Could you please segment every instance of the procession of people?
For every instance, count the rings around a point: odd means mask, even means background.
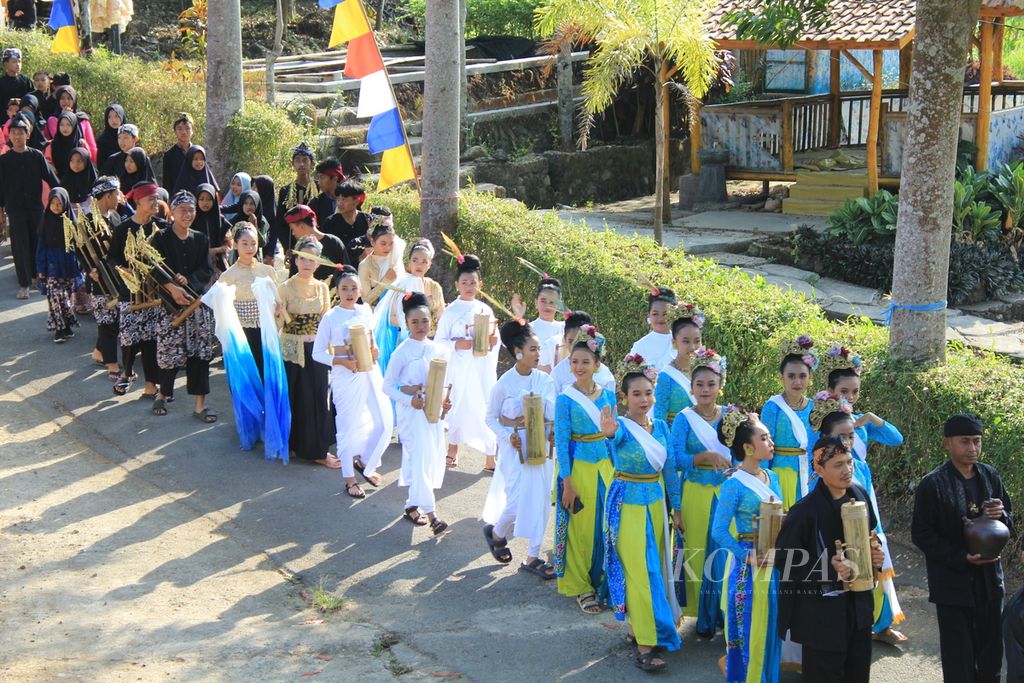
[[[864,364],[855,350],[802,335],[783,344],[778,353],[779,393],[754,406],[722,405],[729,360],[714,350],[705,313],[666,287],[649,286],[646,333],[623,359],[611,357],[600,330],[601,312],[573,310],[556,276],[533,283],[535,319],[518,296],[506,305],[487,294],[489,254],[464,254],[454,241],[404,243],[386,206],[366,210],[363,180],[303,144],[291,151],[295,180],[278,189],[271,178],[238,170],[222,191],[185,111],[175,121],[176,143],[165,154],[159,184],[129,111],[112,102],[93,128],[70,83],[36,95],[20,72],[21,52],[10,47],[2,52],[7,100],[0,154],[0,210],[9,227],[20,300],[39,290],[47,297],[47,327],[57,345],[76,335],[83,315],[97,322],[93,360],[103,367],[115,395],[138,391],[153,419],[169,419],[182,370],[192,418],[209,425],[230,404],[240,445],[285,463],[296,458],[339,473],[339,486],[355,503],[383,484],[382,463],[390,443],[400,443],[400,486],[409,488],[401,518],[438,536],[451,532],[437,505],[447,469],[459,468],[460,445],[483,453],[491,483],[481,507],[481,551],[533,581],[552,582],[584,616],[610,611],[626,624],[639,669],[662,671],[682,644],[683,620],[695,621],[697,639],[725,636],[720,666],[726,682],[778,681],[783,670],[796,669],[809,681],[869,681],[873,643],[899,645],[908,639],[895,628],[903,619],[894,580],[897,576],[872,475],[871,442],[898,447],[905,436],[872,412],[856,413]],[[1001,546],[990,537],[1012,529],[1012,503],[995,469],[980,461],[985,426],[976,415],[950,416],[942,433],[949,460],[919,483],[911,532],[926,561],[931,602],[935,603],[945,681],[997,682],[1003,662]],[[455,261],[453,299],[428,275],[441,248]],[[230,395],[211,397],[210,367],[221,355]],[[524,556],[515,558],[508,542],[516,536],[527,541]],[[40,72],[36,81],[49,90],[53,75]]]

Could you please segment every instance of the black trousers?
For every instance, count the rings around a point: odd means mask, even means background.
[[[105,364],[118,363],[118,322],[97,325],[97,339],[95,347],[100,353]]]
[[[16,275],[19,287],[29,287],[32,279],[36,278],[36,271],[35,256],[38,236],[38,229],[42,219],[42,212],[12,210],[7,212],[12,253],[14,259]]]
[[[261,332],[260,328],[254,328],[244,327],[243,331],[250,347],[261,379],[263,378],[264,368],[262,345]]]
[[[812,683],[869,683],[872,649],[871,629],[856,630],[850,635],[845,653],[830,651],[816,650],[805,645],[802,646],[802,680]]]
[[[968,607],[948,605],[935,605],[940,637],[940,649],[944,683],[999,683],[1003,656],[1003,643],[1001,625],[1002,599],[977,603],[975,607]]]
[[[127,346],[121,346],[122,362],[122,371],[124,375],[131,377],[136,356],[141,352],[144,378],[146,382],[157,384],[160,380],[160,372],[156,356],[156,340],[152,339]]]
[[[197,358],[189,357],[186,361],[185,371],[186,375],[186,389],[188,394],[204,396],[210,393],[209,376],[210,361]],[[173,397],[175,380],[180,368],[160,369],[160,379],[159,383],[160,393],[164,398]]]

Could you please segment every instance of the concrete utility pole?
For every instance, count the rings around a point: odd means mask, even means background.
[[[226,131],[228,122],[242,108],[244,95],[242,69],[240,0],[218,0],[208,5],[206,103],[205,146],[213,168],[220,172],[219,181],[226,184],[230,167]]]
[[[422,190],[420,235],[432,241],[437,249],[441,246],[440,233],[454,234],[457,220],[459,176],[460,98],[460,76],[462,56],[459,52],[459,0],[426,0],[426,39],[422,147]]]

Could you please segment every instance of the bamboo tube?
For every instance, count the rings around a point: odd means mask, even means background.
[[[862,501],[851,501],[842,505],[841,512],[845,542],[843,546],[843,559],[849,559],[855,566],[855,572],[852,580],[847,584],[848,590],[856,592],[872,591],[874,587],[874,578],[871,557],[871,540],[869,528],[868,506]]]
[[[436,424],[439,420],[441,415],[444,396],[444,383],[447,367],[447,361],[442,358],[435,358],[430,361],[426,385],[426,393],[424,410],[428,424]]]
[[[369,340],[369,336],[366,327],[361,324],[354,324],[349,329],[349,334],[352,353],[357,365],[357,372],[367,372],[371,370],[373,366],[373,360]]]
[[[547,460],[547,441],[545,431],[544,406],[542,396],[531,393],[522,399],[523,412],[526,425],[526,465],[541,465]]]

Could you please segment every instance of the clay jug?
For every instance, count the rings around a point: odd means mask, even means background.
[[[1009,528],[1001,521],[983,516],[972,519],[963,517],[964,527],[964,538],[968,553],[981,555],[982,559],[993,559],[999,556],[1003,548],[1009,540],[1010,534]]]

